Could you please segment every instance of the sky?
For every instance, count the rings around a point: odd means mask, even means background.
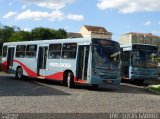
[[[109,32],[112,32],[113,36],[113,40],[118,40],[119,36],[129,32],[151,33],[160,36],[160,0],[0,0],[0,25],[17,26],[24,30],[29,31],[36,27],[45,27],[55,29],[63,28],[68,32],[79,32],[80,28],[84,25],[88,25],[99,26],[105,27]]]

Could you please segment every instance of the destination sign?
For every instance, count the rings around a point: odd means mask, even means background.
[[[142,45],[136,44],[135,46],[135,44],[131,47],[134,49],[138,49],[151,50],[157,50],[157,47],[153,46],[146,45]]]

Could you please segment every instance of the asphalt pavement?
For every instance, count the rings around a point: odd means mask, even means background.
[[[69,89],[69,88],[61,85],[61,83],[50,81],[39,80],[31,79],[19,80],[15,79],[12,75],[0,75],[0,113],[5,114],[26,114],[30,113],[35,114],[62,114],[61,117],[64,113],[73,114],[82,114],[86,113],[97,114],[104,113],[102,114],[109,113],[160,113],[160,95],[154,94],[147,90],[146,85],[142,85],[135,83],[130,82],[126,83],[122,83],[118,90],[106,88],[100,88],[96,90],[93,89],[89,86],[77,86],[73,89]],[[42,117],[44,116],[39,116]],[[86,117],[88,116],[83,116]]]

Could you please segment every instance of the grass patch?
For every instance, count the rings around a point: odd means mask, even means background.
[[[149,88],[149,90],[157,92],[160,92],[160,85],[151,85],[147,88]]]

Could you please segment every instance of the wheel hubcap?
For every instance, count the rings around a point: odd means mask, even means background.
[[[70,87],[70,77],[68,75],[67,82],[68,87]]]
[[[22,70],[20,69],[18,69],[18,78],[21,78],[22,76]]]

